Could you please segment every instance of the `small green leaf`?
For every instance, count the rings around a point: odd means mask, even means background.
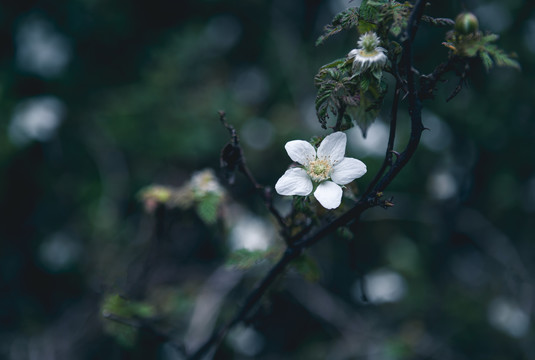
[[[357,124],[360,128],[365,138],[370,125],[374,122],[378,115],[387,89],[386,81],[382,81],[378,84],[374,84],[373,86],[369,86],[368,91],[361,93],[360,98],[360,105],[355,107],[351,106],[347,106],[347,112]]]
[[[360,20],[358,27],[359,33],[364,34],[368,32],[376,31],[377,25],[371,22],[364,20]]]
[[[197,203],[195,208],[198,215],[206,224],[210,225],[215,224],[217,220],[219,207],[222,199],[221,194],[209,192],[197,199]]]
[[[241,270],[246,270],[254,266],[264,260],[268,259],[272,257],[274,253],[274,251],[270,249],[266,250],[257,250],[239,249],[230,254],[229,258],[227,259],[226,264],[228,266],[234,267]]]
[[[138,318],[144,318],[153,317],[155,314],[155,310],[151,305],[144,303],[131,301],[117,294],[110,294],[104,298],[101,308],[101,312],[105,315],[109,314],[128,320]],[[106,320],[104,323],[104,330],[115,338],[119,344],[129,348],[133,346],[137,338],[138,331],[136,328],[110,320]]]
[[[490,56],[487,52],[481,52],[480,55],[480,57],[482,61],[484,66],[487,71],[492,67],[493,63],[493,62]]]
[[[395,25],[391,27],[390,32],[395,36],[399,36],[399,34],[400,34],[402,30],[401,26],[397,25]]]
[[[292,262],[292,266],[308,281],[312,282],[316,282],[320,279],[321,275],[321,271],[319,266],[316,260],[306,254],[304,254]]]
[[[346,10],[336,15],[333,20],[331,24],[326,26],[324,29],[324,33],[318,38],[316,42],[316,46],[320,45],[326,41],[327,39],[343,30],[346,30],[357,26],[359,22],[359,7],[354,7]]]
[[[373,77],[378,81],[380,81],[382,77],[382,69],[378,68],[377,68],[372,71],[372,73]]]
[[[360,82],[360,87],[361,93],[363,93],[367,91],[370,85],[370,80],[368,76],[362,76]]]

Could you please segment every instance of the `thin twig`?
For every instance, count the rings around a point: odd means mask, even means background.
[[[445,74],[454,69],[454,64],[458,61],[458,57],[454,56],[450,56],[447,61],[440,64],[429,74],[420,76],[420,96],[419,94],[421,100],[428,99],[432,99],[434,96],[434,91],[436,90],[436,86],[439,81],[442,81],[442,78]]]
[[[370,183],[367,189],[363,194],[369,194],[373,188],[381,178],[388,167],[392,165],[393,155],[393,149],[395,138],[397,123],[397,115],[398,111],[400,94],[402,85],[400,81],[396,81],[396,85],[391,112],[391,117],[388,143],[384,160],[381,167],[376,174],[374,178]]]
[[[245,175],[245,176],[254,187],[263,200],[267,208],[275,218],[281,227],[284,239],[288,238],[287,231],[287,227],[288,227],[283,218],[273,205],[271,188],[262,185],[257,182],[247,165],[246,160],[241,147],[237,133],[233,126],[226,121],[226,115],[224,111],[219,112],[220,121],[229,132],[231,139],[229,143],[223,150],[221,162],[223,167],[228,167],[228,171],[233,172],[236,168]]]

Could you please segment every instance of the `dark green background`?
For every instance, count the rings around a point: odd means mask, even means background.
[[[99,306],[107,293],[118,293],[165,308],[157,327],[174,334],[179,343],[187,327],[195,300],[207,278],[225,261],[229,248],[223,223],[206,227],[193,211],[166,211],[159,240],[152,235],[154,216],[145,214],[136,195],[141,188],[153,183],[180,186],[198,169],[219,167],[219,152],[228,140],[216,113],[223,108],[238,131],[254,128],[254,119],[265,119],[274,135],[262,150],[243,142],[248,164],[260,183],[272,186],[290,163],[283,147],[286,141],[327,134],[313,118],[314,74],[322,64],[344,56],[356,45],[356,32],[342,33],[318,48],[313,43],[343,1],[216,1],[156,1],[98,0],[32,1],[1,1],[0,7],[0,359],[174,359],[179,357],[148,332],[141,332],[133,349],[120,345],[109,331],[105,333]],[[347,241],[334,235],[309,251],[323,272],[318,283],[311,283],[290,272],[250,321],[263,344],[255,359],[535,359],[535,336],[533,324],[516,337],[492,325],[488,317],[501,303],[512,309],[513,324],[533,317],[535,305],[535,170],[534,121],[535,9],[529,1],[500,1],[432,2],[429,14],[453,18],[465,7],[477,13],[483,30],[500,31],[499,45],[508,52],[516,52],[523,71],[475,68],[465,90],[448,104],[445,99],[457,84],[455,78],[441,85],[435,100],[425,102],[424,124],[431,129],[422,136],[430,138],[386,192],[397,205],[390,210],[374,209],[365,214],[350,258]],[[36,20],[43,21],[69,45],[70,60],[60,74],[38,74],[19,65],[17,35],[26,23]],[[62,123],[51,140],[15,144],[8,134],[14,110],[24,100],[45,95],[57,97],[66,107]],[[404,277],[407,293],[399,302],[384,304],[359,303],[350,295],[356,279],[383,267]],[[423,25],[417,36],[415,64],[424,73],[446,59],[447,50],[442,44],[444,31]],[[266,267],[248,272],[225,299],[219,319],[228,319]],[[269,216],[247,182],[241,178],[229,190],[231,200],[270,220]],[[356,183],[364,188],[382,159],[356,150],[366,140],[356,131],[349,134],[350,154],[368,164],[369,173]],[[457,184],[447,198],[438,198],[430,185],[437,177]],[[252,359],[229,342],[223,342],[218,359]],[[44,248],[59,256],[69,249],[71,256],[62,266],[45,258]],[[398,150],[403,148],[408,117],[402,109]],[[380,118],[387,120],[390,95]],[[148,275],[137,276],[144,264],[148,264]]]

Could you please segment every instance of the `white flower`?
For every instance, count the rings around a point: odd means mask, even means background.
[[[193,188],[193,191],[198,195],[203,196],[209,193],[212,193],[220,195],[223,193],[222,188],[217,179],[212,169],[204,169],[204,170],[196,172],[192,176],[190,183]]]
[[[368,33],[361,35],[358,42],[358,48],[350,51],[348,55],[349,59],[353,58],[353,69],[357,74],[370,69],[382,69],[387,61],[387,57],[385,54],[386,50],[380,46],[380,38],[373,32],[368,32]]]
[[[280,195],[293,195],[306,196],[314,192],[315,197],[324,208],[331,209],[336,208],[340,205],[343,191],[340,185],[344,185],[364,175],[367,170],[366,165],[358,159],[344,157],[347,139],[346,134],[342,132],[336,132],[324,138],[317,150],[308,142],[301,140],[296,140],[286,143],[285,148],[290,158],[304,167],[302,168],[290,168],[285,173],[276,183],[275,188]]]

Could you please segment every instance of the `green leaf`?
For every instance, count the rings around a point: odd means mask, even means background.
[[[230,254],[229,258],[227,259],[226,264],[228,266],[234,267],[241,270],[245,270],[249,269],[264,260],[273,258],[276,252],[272,249],[264,250],[257,250],[239,249]]]
[[[369,87],[365,93],[361,93],[360,100],[360,105],[355,107],[348,107],[347,110],[348,113],[360,128],[364,137],[366,137],[367,131],[376,118],[379,113],[387,88],[386,82],[382,81],[379,83]]]
[[[370,84],[370,80],[368,76],[362,76],[360,82],[360,89],[362,93],[366,92],[368,89]]]
[[[382,77],[382,69],[378,68],[377,68],[372,71],[372,73],[373,77],[378,81],[380,81]]]
[[[359,33],[364,34],[368,32],[375,31],[377,27],[377,25],[371,22],[365,20],[361,20],[358,27]]]
[[[360,8],[360,20],[363,20],[367,22],[372,23],[378,20],[379,13],[382,6],[387,4],[389,0],[362,0]]]
[[[147,318],[155,316],[155,310],[151,305],[144,303],[131,301],[117,294],[110,294],[104,298],[101,308],[102,315],[111,314],[126,320],[138,318]],[[135,344],[137,337],[138,331],[136,328],[123,324],[118,323],[111,320],[104,321],[104,330],[115,338],[122,346],[130,348]]]
[[[205,194],[197,199],[197,203],[195,208],[198,215],[206,224],[210,225],[215,224],[217,220],[219,207],[222,199],[222,196],[219,194],[210,192]]]
[[[514,54],[510,55],[506,54],[503,50],[493,43],[500,38],[495,34],[487,34],[483,35],[481,32],[473,33],[474,34],[455,36],[457,35],[451,35],[446,39],[451,41],[455,52],[461,56],[470,57],[474,57],[479,56],[486,70],[490,70],[494,65],[501,66],[512,67],[520,70],[520,65],[514,58],[513,60]]]
[[[493,62],[490,56],[487,52],[481,52],[480,55],[480,57],[482,61],[484,66],[487,71],[492,67],[493,63]]]
[[[402,30],[401,26],[400,26],[396,24],[391,27],[390,32],[395,36],[399,36],[399,34],[400,34]]]
[[[326,26],[324,29],[324,33],[318,38],[316,42],[316,46],[320,45],[326,41],[327,39],[343,30],[346,30],[357,26],[359,22],[359,7],[354,7],[346,10],[336,15],[333,20],[331,24]]]
[[[292,262],[292,267],[296,270],[308,281],[312,282],[316,282],[320,279],[321,275],[321,271],[319,266],[316,260],[306,254],[304,254]]]

